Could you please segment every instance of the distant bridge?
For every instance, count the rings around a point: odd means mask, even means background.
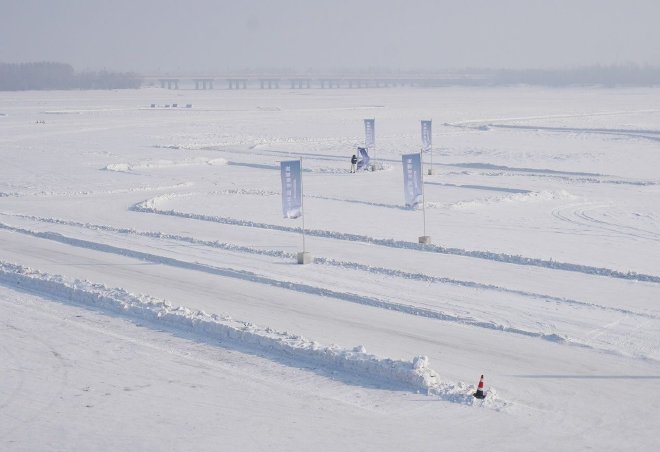
[[[344,88],[349,89],[403,87],[423,87],[476,84],[488,78],[483,74],[459,74],[379,75],[318,75],[280,74],[276,75],[232,74],[233,75],[201,76],[143,76],[144,83],[148,86],[159,86],[164,89],[189,89],[202,90],[225,89],[233,90],[248,89],[334,89]]]

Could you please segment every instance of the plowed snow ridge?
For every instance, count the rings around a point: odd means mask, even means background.
[[[325,346],[297,335],[278,331],[233,319],[229,316],[212,314],[171,305],[165,301],[145,295],[136,295],[119,288],[108,288],[103,285],[81,280],[70,280],[58,275],[52,275],[18,265],[0,261],[0,283],[29,292],[42,294],[64,302],[78,304],[160,325],[165,325],[169,328],[193,333],[211,340],[217,340],[273,355],[283,355],[290,359],[316,365],[329,370],[346,373],[370,380],[376,380],[392,387],[428,393],[450,402],[471,405],[474,401],[472,394],[474,387],[463,383],[451,383],[440,381],[436,372],[431,369],[427,357],[419,356],[410,361],[393,360],[368,354],[362,345],[349,350],[338,346]],[[478,405],[500,410],[506,406],[505,402],[497,398],[495,390],[491,388],[483,404]]]

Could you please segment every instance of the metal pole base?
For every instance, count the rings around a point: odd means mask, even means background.
[[[431,244],[431,237],[429,236],[420,236],[419,239],[419,243],[422,244]]]

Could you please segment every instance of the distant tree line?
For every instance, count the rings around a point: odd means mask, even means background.
[[[80,89],[138,89],[142,83],[141,77],[137,74],[129,72],[125,73],[105,71],[88,71],[76,73],[71,65],[63,63],[51,62],[32,62],[15,64],[5,63],[0,63],[0,90],[7,91],[32,90],[57,90]]]
[[[605,66],[599,65],[565,69],[467,69],[449,72],[441,79],[432,80],[422,85],[431,86],[495,86],[528,85],[557,87],[580,86],[624,87],[641,86],[660,86],[660,67],[646,66],[639,66],[634,64]]]
[[[606,66],[598,65],[560,70],[543,70],[539,69],[533,70],[503,70],[494,72],[492,79],[496,85],[510,84],[520,84],[554,86],[585,86],[592,85],[609,87],[622,86],[655,86],[660,85],[660,67],[640,66],[633,64],[617,65]]]

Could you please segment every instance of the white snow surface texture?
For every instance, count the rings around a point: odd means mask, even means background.
[[[0,450],[246,450],[250,451],[441,450],[657,450],[660,392],[660,88],[399,88],[387,89],[323,90],[170,90],[151,88],[130,91],[0,92],[0,398]],[[421,119],[433,119],[433,150],[423,155],[425,209],[405,208],[401,155],[419,151]],[[279,161],[302,159],[305,221],[282,218]],[[369,150],[374,169],[351,174],[349,158],[364,141],[364,121],[374,117],[377,146]],[[312,264],[297,265],[296,256],[303,248],[312,255]],[[486,399],[472,397],[484,374]],[[173,103],[194,105],[184,109],[148,108]]]

